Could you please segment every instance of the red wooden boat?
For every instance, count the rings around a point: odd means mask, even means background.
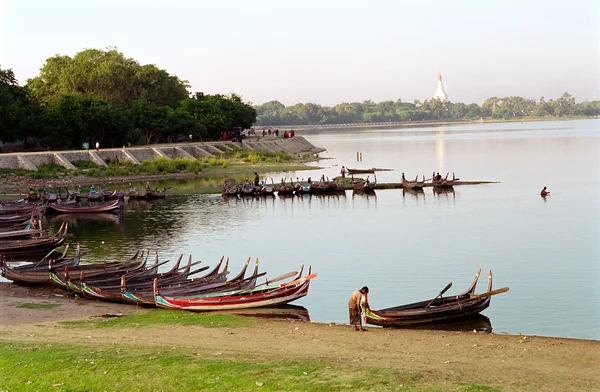
[[[163,296],[159,293],[158,282],[155,280],[154,289],[154,294],[156,306],[165,308],[195,311],[207,311],[251,308],[280,305],[289,303],[307,295],[309,290],[310,280],[317,276],[310,273],[309,267],[309,274],[303,277],[299,274],[296,279],[291,282],[265,288],[256,288],[252,290],[243,290],[230,295],[225,295],[201,297],[169,297]]]
[[[88,206],[82,206],[73,204],[69,204],[65,205],[54,203],[48,204],[47,208],[47,212],[72,213],[101,213],[112,212],[120,208],[120,200],[116,200],[112,202]]]

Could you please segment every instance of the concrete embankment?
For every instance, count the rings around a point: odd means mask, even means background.
[[[49,164],[56,164],[69,169],[76,169],[73,163],[80,161],[88,161],[100,166],[106,166],[108,162],[113,162],[117,160],[121,162],[130,162],[136,165],[145,160],[160,158],[172,159],[177,158],[186,158],[195,159],[203,157],[215,157],[228,151],[237,150],[245,150],[266,151],[275,153],[284,152],[291,155],[316,154],[325,151],[325,149],[317,147],[300,136],[287,139],[279,138],[244,139],[243,143],[225,142],[191,143],[154,145],[139,147],[134,147],[92,150],[49,151],[45,152],[10,153],[0,154],[0,169],[15,169],[36,170],[38,165]]]

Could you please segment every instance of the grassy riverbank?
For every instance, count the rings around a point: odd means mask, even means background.
[[[133,306],[55,296],[48,292],[0,283],[0,303],[6,314],[0,321],[0,391],[52,390],[57,391],[186,391],[209,390],[321,391],[340,390],[383,391],[561,391],[598,390],[600,386],[594,360],[600,353],[600,342],[578,340],[426,330],[395,330],[371,328],[365,333],[354,332],[349,326],[295,321],[272,321],[220,313],[200,313],[137,308]],[[19,307],[22,302],[57,305],[53,310],[46,307]]]

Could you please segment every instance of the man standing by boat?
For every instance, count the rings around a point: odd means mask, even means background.
[[[350,324],[353,325],[355,331],[365,331],[362,325],[362,317],[361,319],[362,308],[369,308],[368,299],[367,295],[369,291],[368,287],[364,286],[359,290],[354,291],[348,303],[349,311]]]

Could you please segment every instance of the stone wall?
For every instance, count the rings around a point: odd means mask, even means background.
[[[228,151],[237,149],[260,150],[275,152],[285,152],[291,154],[316,154],[326,150],[315,146],[300,136],[288,139],[278,138],[245,139],[242,143],[225,142],[191,143],[160,145],[137,147],[94,150],[39,152],[31,153],[10,153],[0,154],[0,168],[36,170],[36,166],[44,164],[56,164],[73,169],[72,163],[78,161],[89,161],[99,165],[104,165],[108,162],[113,162],[117,159],[121,161],[129,161],[137,164],[142,161],[159,157],[170,158],[186,158],[213,157]]]

